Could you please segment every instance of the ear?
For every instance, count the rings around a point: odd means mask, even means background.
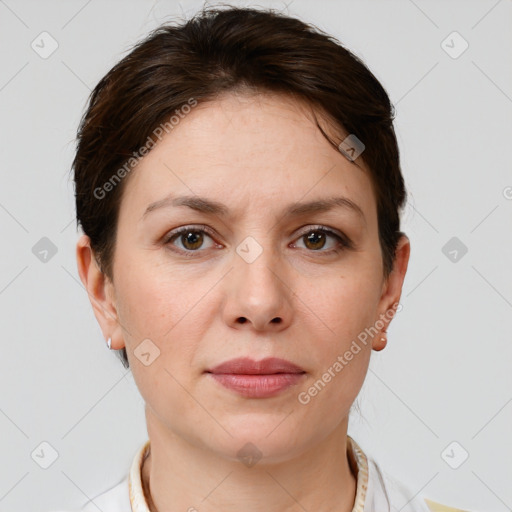
[[[121,329],[118,320],[113,283],[101,271],[97,263],[93,252],[90,245],[90,238],[86,235],[82,235],[78,241],[76,247],[76,256],[79,275],[89,297],[96,318],[106,341],[110,336],[112,339],[112,349],[120,349],[124,347],[124,342]]]
[[[403,285],[408,265],[410,253],[410,241],[406,235],[403,233],[399,240],[395,254],[395,258],[392,271],[384,282],[382,288],[382,292],[378,307],[379,317],[375,322],[379,324],[384,323],[381,332],[377,333],[372,344],[372,348],[377,351],[382,350],[386,345],[387,341],[385,333],[395,313],[400,300]]]

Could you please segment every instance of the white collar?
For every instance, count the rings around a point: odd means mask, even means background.
[[[374,460],[366,455],[360,447],[351,437],[347,435],[347,451],[349,463],[352,471],[356,476],[357,485],[355,501],[352,512],[388,512],[400,508],[401,512],[466,512],[460,509],[447,506],[430,500],[409,488],[393,478],[379,467]],[[141,476],[141,469],[144,459],[149,453],[150,444],[148,439],[137,451],[128,473],[121,482],[88,502],[80,511],[85,512],[97,512],[98,508],[106,512],[126,512],[130,507],[133,512],[150,512],[143,490]]]

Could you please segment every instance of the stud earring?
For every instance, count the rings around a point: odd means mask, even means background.
[[[107,343],[108,349],[110,350],[112,349],[111,345],[112,341],[111,337],[109,337]]]

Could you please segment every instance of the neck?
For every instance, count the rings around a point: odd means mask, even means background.
[[[147,422],[151,440],[150,451],[143,464],[141,475],[146,501],[151,512],[173,511],[178,510],[209,512],[221,510],[225,512],[237,511],[242,507],[248,512],[302,512],[309,509],[318,512],[352,512],[356,493],[356,468],[352,467],[347,452],[347,420],[329,436],[298,456],[279,463],[263,463],[263,459],[250,467],[224,458],[208,450],[189,443],[181,437],[164,431],[161,424]]]

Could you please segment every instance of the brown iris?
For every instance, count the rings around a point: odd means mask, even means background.
[[[316,249],[321,249],[325,244],[326,234],[318,231],[314,231],[304,236],[305,244],[308,248],[315,250]],[[314,247],[308,247],[308,243],[312,244]]]
[[[181,234],[182,243],[185,248],[191,250],[197,249],[202,246],[203,240],[203,234],[199,231],[195,231],[191,230]]]

